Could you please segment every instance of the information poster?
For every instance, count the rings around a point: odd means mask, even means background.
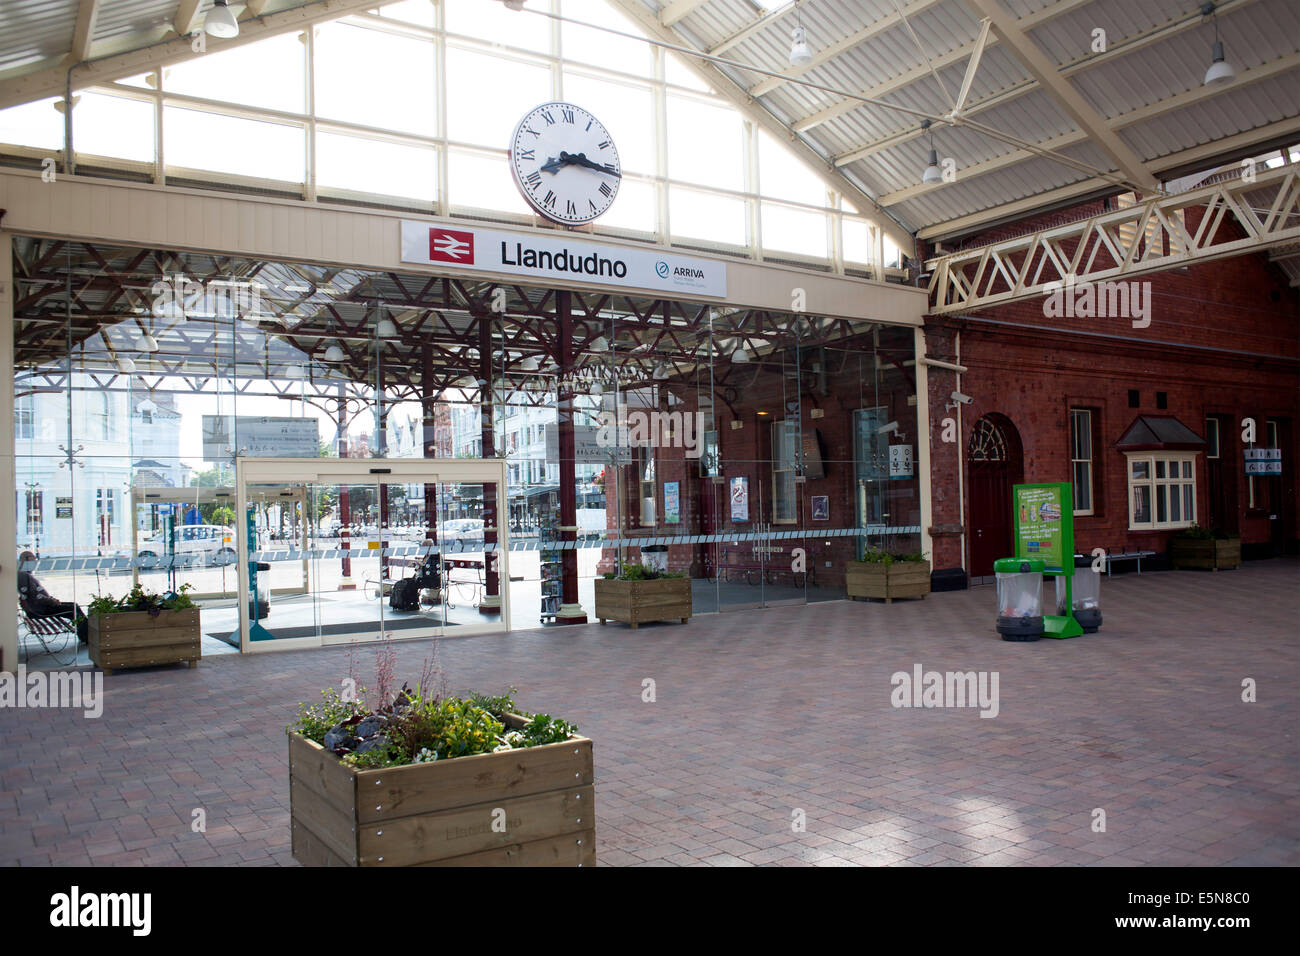
[[[914,475],[913,452],[913,445],[889,445],[889,477],[893,480],[911,479]]]
[[[1013,489],[1013,513],[1016,531],[1016,558],[1037,558],[1044,561],[1046,570],[1060,572],[1064,570],[1067,556],[1072,567],[1073,557],[1072,524],[1070,484],[1066,483],[1016,485]]]
[[[1244,470],[1246,475],[1282,475],[1281,448],[1249,448],[1244,450]]]
[[[56,496],[55,500],[56,510],[56,518],[63,519],[69,519],[73,517],[73,505],[71,496]]]
[[[664,483],[664,499],[665,523],[671,525],[680,524],[680,485],[678,481]]]
[[[747,477],[732,477],[729,482],[730,496],[730,517],[733,522],[747,522],[749,518],[749,502],[748,481]]]

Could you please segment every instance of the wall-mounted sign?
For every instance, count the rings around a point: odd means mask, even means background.
[[[811,519],[815,521],[829,521],[829,496],[811,496]]]
[[[1282,475],[1281,448],[1246,448],[1244,452],[1244,469],[1246,475]]]
[[[55,496],[55,517],[61,519],[69,519],[73,517],[73,500],[71,496]]]
[[[889,479],[909,479],[914,476],[913,455],[913,447],[909,445],[889,445]]]
[[[401,221],[401,258],[403,262],[455,266],[462,269],[519,275],[536,280],[566,279],[597,286],[636,287],[666,292],[726,298],[726,267],[724,263],[645,249],[626,248],[573,240],[563,233],[554,237],[487,229],[450,229],[423,222]]]
[[[749,518],[749,502],[748,481],[747,477],[732,477],[729,483],[730,517],[733,522],[747,522]]]
[[[665,523],[671,525],[680,524],[680,485],[678,481],[664,483],[664,507]]]
[[[314,418],[203,415],[202,420],[202,444],[204,461],[225,461],[235,454],[252,457],[299,457],[314,458],[320,455],[319,422]]]

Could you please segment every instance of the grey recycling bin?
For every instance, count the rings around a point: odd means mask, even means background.
[[[256,586],[255,592],[250,596],[249,611],[249,619],[254,621],[266,618],[269,614],[269,605],[271,592],[270,583],[270,576],[271,564],[264,562],[254,562]]]
[[[1099,570],[1093,570],[1091,557],[1076,557],[1071,587],[1073,616],[1086,633],[1095,633],[1102,624],[1102,615],[1100,609],[1100,585],[1102,576]],[[1057,614],[1062,616],[1066,613],[1065,600],[1065,578],[1059,575],[1056,579],[1056,596]]]
[[[1040,559],[1003,558],[994,563],[998,604],[997,630],[1004,640],[1021,642],[1036,641],[1043,635],[1042,581],[1045,562]]]

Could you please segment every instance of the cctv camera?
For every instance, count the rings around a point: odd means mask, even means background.
[[[970,405],[973,401],[972,397],[958,391],[953,391],[950,396],[953,401],[965,405]]]
[[[898,421],[894,420],[878,428],[876,434],[884,434],[892,432],[897,432],[899,425]]]

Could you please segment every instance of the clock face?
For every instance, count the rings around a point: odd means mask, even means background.
[[[523,117],[516,128],[510,150],[510,160],[513,177],[527,202],[542,215],[556,222],[570,225],[590,222],[606,211],[615,199],[622,178],[617,150],[609,133],[593,115],[578,106],[561,101],[540,105]]]

